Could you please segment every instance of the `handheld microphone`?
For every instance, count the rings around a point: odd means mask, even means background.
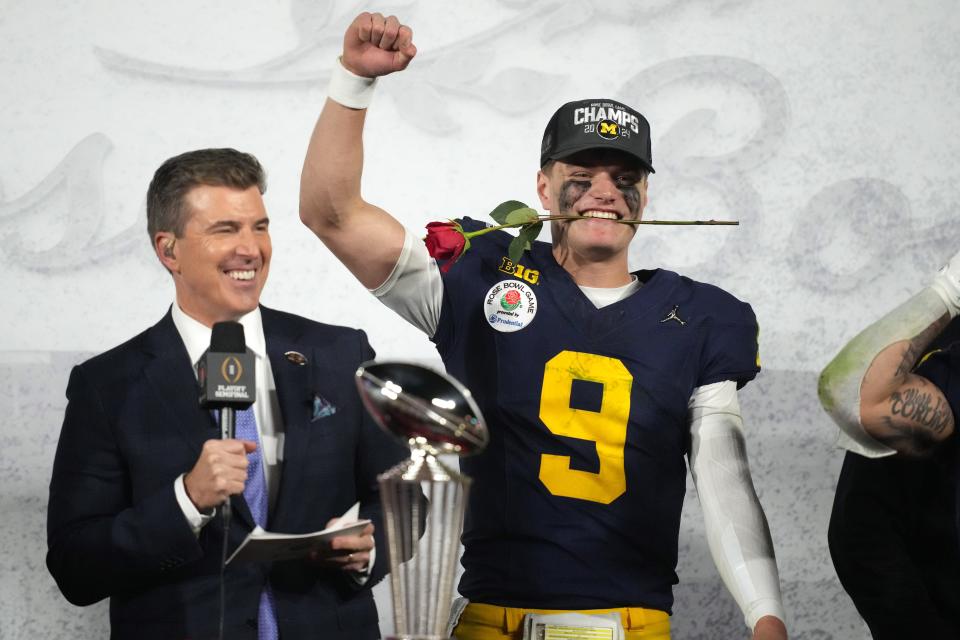
[[[203,354],[198,364],[198,379],[200,386],[200,407],[207,409],[218,409],[222,439],[231,439],[235,437],[236,411],[248,408],[255,401],[255,371],[253,354],[247,352],[243,326],[237,322],[228,321],[215,323],[212,328],[210,348]],[[228,498],[221,506],[221,514],[223,522],[223,537],[220,576],[220,603],[219,638],[223,640],[226,603],[226,592],[224,575],[227,557],[230,523],[232,516],[231,502]]]
[[[243,326],[239,322],[216,322],[212,328],[210,348],[203,354],[198,364],[198,379],[200,386],[200,407],[207,409],[219,409],[221,432],[221,437],[225,439],[234,437],[235,427],[235,410],[248,408],[255,401],[255,377],[254,356],[246,350]]]

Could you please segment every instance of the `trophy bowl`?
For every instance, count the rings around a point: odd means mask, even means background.
[[[451,376],[422,366],[401,362],[367,362],[358,369],[356,375],[361,397],[367,409],[381,427],[414,447],[426,446],[441,454],[469,455],[483,450],[488,442],[488,433],[479,410],[469,390]]]

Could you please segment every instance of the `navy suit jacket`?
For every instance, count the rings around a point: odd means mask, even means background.
[[[48,567],[68,601],[82,606],[110,597],[111,638],[214,638],[218,630],[220,568],[223,530],[219,514],[195,537],[174,496],[174,479],[194,466],[204,441],[220,436],[210,413],[198,406],[199,388],[184,345],[168,312],[159,323],[122,345],[73,368],[67,390],[68,403],[53,469],[48,512]],[[379,430],[362,407],[353,379],[357,365],[374,357],[362,331],[319,323],[262,307],[263,327],[285,429],[284,457],[278,497],[267,526],[272,531],[292,533],[316,531],[360,500],[362,517],[374,520],[377,554],[372,577],[362,588],[341,571],[321,569],[301,559],[278,563],[229,565],[225,573],[226,591],[225,638],[255,638],[259,595],[268,579],[272,587],[282,640],[324,637],[354,640],[379,637],[376,611],[370,588],[388,571],[388,561],[376,475],[405,457],[405,449]],[[234,497],[229,546],[231,553],[254,526],[242,494]],[[297,350],[307,358],[305,366],[288,360],[283,353]],[[315,397],[327,401],[336,411],[314,412]]]

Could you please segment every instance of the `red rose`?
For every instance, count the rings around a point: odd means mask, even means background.
[[[468,243],[461,226],[457,223],[452,221],[445,222],[431,222],[426,225],[427,234],[424,240],[429,255],[438,261],[446,261],[441,266],[441,271],[447,272],[454,263],[459,259]]]

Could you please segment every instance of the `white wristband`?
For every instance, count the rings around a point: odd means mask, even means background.
[[[343,65],[341,60],[338,56],[337,62],[332,70],[328,90],[328,98],[344,106],[355,109],[367,109],[372,99],[377,79],[359,76],[346,69]]]
[[[938,293],[950,312],[951,317],[956,317],[960,311],[960,253],[951,259],[946,265],[939,270],[932,283],[931,288]]]

